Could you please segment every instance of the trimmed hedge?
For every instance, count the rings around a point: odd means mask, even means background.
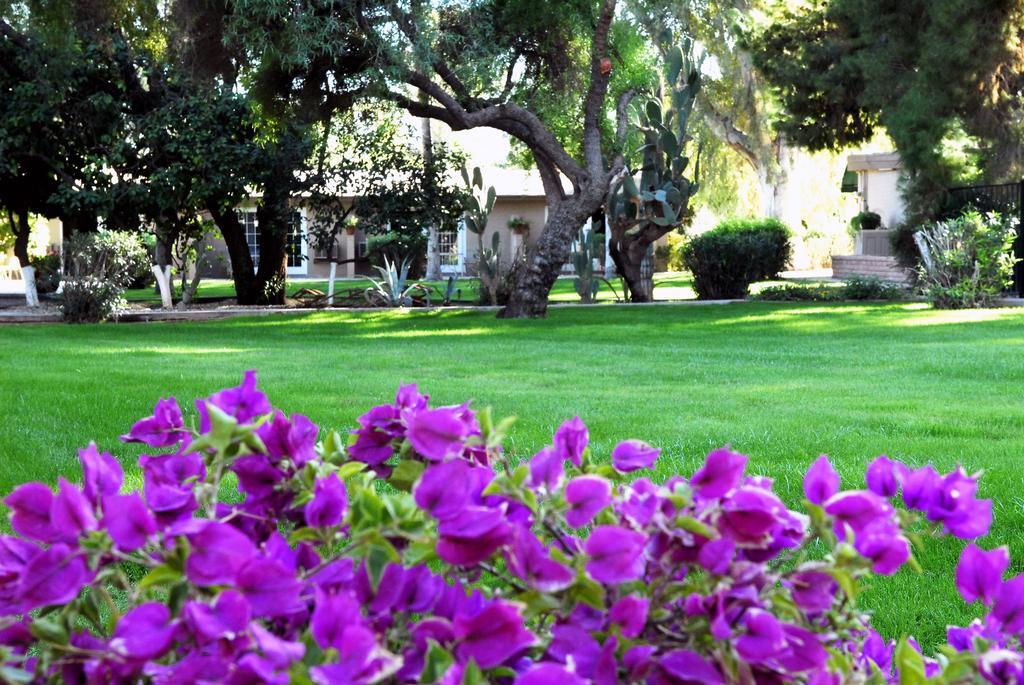
[[[753,219],[749,220],[732,220],[721,223],[715,229],[695,237],[686,244],[683,251],[684,264],[694,277],[694,286],[699,299],[738,299],[746,297],[749,286],[753,282],[777,278],[789,263],[792,251],[790,242],[791,232],[783,223],[775,219]]]

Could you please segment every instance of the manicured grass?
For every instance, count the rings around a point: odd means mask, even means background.
[[[0,491],[26,480],[79,475],[75,450],[93,439],[131,465],[139,451],[115,440],[162,395],[173,394],[184,402],[237,382],[243,369],[259,368],[261,383],[277,406],[306,414],[323,426],[349,428],[364,409],[389,398],[400,381],[416,381],[441,404],[473,399],[477,406],[494,405],[497,414],[521,416],[508,445],[516,456],[527,457],[544,444],[560,421],[578,412],[589,424],[596,454],[606,455],[617,440],[640,436],[665,449],[657,478],[692,472],[709,449],[728,442],[751,456],[751,472],[771,475],[788,503],[799,503],[803,468],[822,451],[830,454],[849,488],[861,486],[864,464],[882,451],[917,465],[931,460],[940,468],[985,469],[980,495],[996,498],[996,525],[984,545],[1010,544],[1019,573],[1024,553],[1021,457],[1024,453],[1024,310],[937,312],[916,304],[854,306],[751,303],[747,305],[555,309],[545,321],[498,321],[491,314],[473,311],[393,313],[322,312],[310,315],[243,318],[211,323],[7,327],[0,330],[0,397],[7,421],[0,435]],[[863,603],[881,612],[876,624],[888,635],[917,634],[926,645],[938,643],[948,623],[963,623],[975,615],[957,597],[951,574],[963,543],[942,539],[917,552],[926,572],[876,580]]]
[[[661,300],[696,299],[689,275],[665,273],[656,275],[655,298]],[[226,279],[206,279],[200,283],[198,295],[202,297],[234,298],[233,281]],[[580,298],[574,288],[573,277],[560,277],[552,291],[550,300],[560,302],[578,302]],[[465,302],[474,302],[478,298],[479,286],[478,278],[458,278],[455,287],[462,292],[455,298]],[[290,297],[301,289],[308,288],[327,292],[328,284],[327,280],[307,279],[294,279],[287,282],[286,293]],[[125,298],[132,302],[149,302],[159,305],[159,296],[152,288],[129,290]],[[611,302],[622,295],[621,283],[616,279],[612,281],[616,293],[602,281],[597,300]],[[336,292],[350,289],[365,289],[371,284],[369,279],[336,280]],[[435,287],[434,300],[442,297],[447,285],[446,281],[423,281],[424,285]]]

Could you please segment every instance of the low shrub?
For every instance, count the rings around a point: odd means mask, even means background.
[[[63,280],[62,309],[64,320],[70,322],[96,322],[111,318],[123,304],[122,296],[125,289],[137,280],[143,263],[149,268],[148,253],[139,238],[133,234],[113,231],[100,231],[93,233],[79,233],[64,240],[64,262],[65,276]]]
[[[186,420],[175,398],[163,399],[121,439],[148,446],[139,461],[144,487],[126,492],[118,459],[91,444],[81,451],[82,485],[59,478],[56,493],[43,483],[24,483],[5,498],[15,536],[0,537],[0,675],[6,683],[507,683],[517,685],[609,683],[903,683],[1018,682],[1024,661],[1019,642],[1024,575],[1002,580],[1010,561],[1006,546],[988,551],[966,544],[956,569],[956,586],[967,603],[980,602],[988,616],[963,628],[951,627],[939,658],[925,657],[911,637],[886,642],[856,603],[861,586],[913,564],[910,540],[945,535],[972,541],[989,533],[993,501],[976,498],[978,477],[958,468],[946,474],[879,457],[866,470],[866,488],[841,489],[840,477],[824,455],[811,465],[803,480],[807,514],[789,509],[773,491],[771,479],[745,474],[748,458],[727,448],[713,450],[693,476],[673,475],[660,485],[647,478],[661,451],[641,441],[625,440],[606,455],[591,451],[587,426],[577,417],[560,425],[549,445],[518,466],[501,446],[510,423],[462,405],[436,407],[414,386],[401,386],[394,401],[369,410],[351,437],[319,430],[307,417],[275,411],[249,371],[242,384],[196,402],[196,415]],[[239,496],[220,501],[228,474],[237,479]]]
[[[753,299],[768,301],[811,301],[820,302],[837,301],[843,299],[841,287],[813,286],[801,284],[779,284],[765,287],[754,295]]]
[[[920,265],[921,254],[914,238],[915,233],[921,229],[919,225],[911,223],[903,223],[895,227],[890,237],[890,245],[892,249],[892,253],[900,267],[911,270],[915,273]]]
[[[850,222],[850,229],[851,235],[855,236],[859,231],[866,230],[876,230],[880,229],[882,225],[882,221],[881,217],[878,213],[869,211],[862,211],[853,217]]]
[[[885,281],[875,277],[864,277],[854,276],[847,279],[841,290],[842,299],[855,300],[898,300],[906,296],[907,291],[897,283]]]
[[[936,308],[954,309],[989,306],[1010,285],[1015,261],[1011,251],[1017,223],[996,213],[983,214],[970,210],[953,219],[938,222],[917,232],[915,238],[921,257],[918,278],[923,292]]]
[[[906,294],[906,290],[897,284],[891,283],[872,277],[851,277],[843,285],[837,286],[797,284],[791,283],[769,286],[760,290],[753,298],[765,301],[800,301],[831,302],[847,300],[901,300]]]
[[[58,288],[62,279],[61,268],[61,255],[56,252],[48,252],[44,255],[30,259],[30,266],[35,268],[36,289],[39,294],[46,294],[55,292]]]
[[[683,257],[686,268],[693,274],[695,289],[699,299],[739,299],[746,296],[750,284],[757,281],[776,278],[789,262],[792,249],[789,241],[790,231],[779,221],[772,219],[759,220],[740,220],[725,222],[708,232],[691,238],[684,246]]]

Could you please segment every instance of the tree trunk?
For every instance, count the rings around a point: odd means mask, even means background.
[[[235,211],[231,209],[224,211],[220,209],[211,209],[211,214],[223,237],[228,251],[238,305],[252,305],[257,304],[258,294],[254,264],[247,243],[244,229]]]
[[[558,278],[562,266],[569,259],[575,234],[587,219],[602,206],[604,195],[592,191],[580,192],[565,200],[561,200],[552,208],[549,204],[548,220],[537,242],[528,249],[525,259],[514,276],[514,285],[507,304],[499,313],[499,318],[532,318],[546,316],[549,292]]]
[[[285,292],[287,269],[287,253],[288,239],[291,228],[289,200],[287,189],[282,192],[281,185],[271,184],[269,189],[265,190],[262,202],[257,211],[257,220],[259,227],[260,260],[256,274],[256,284],[259,290],[258,299],[259,304],[278,305],[285,305]]]
[[[428,233],[425,280],[440,280],[440,273],[439,237],[436,225],[427,227]],[[421,135],[422,155],[424,163],[424,169],[429,173],[433,164],[433,153],[431,123],[430,118],[421,118]],[[429,96],[424,92],[420,90],[419,97],[420,102],[425,104],[429,103]]]
[[[625,282],[628,290],[629,302],[653,302],[653,289],[649,280],[643,273],[643,262],[647,254],[650,243],[640,240],[632,240],[623,245],[613,237],[609,244],[611,256],[619,273]]]
[[[29,307],[36,307],[39,303],[35,275],[35,269],[31,266],[28,251],[29,240],[31,233],[31,225],[29,221],[29,215],[27,210],[22,210],[17,213],[17,223],[12,226],[15,236],[14,252],[20,263],[25,291],[26,302]]]

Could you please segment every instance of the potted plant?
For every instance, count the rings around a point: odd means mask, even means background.
[[[354,217],[351,216],[346,219],[344,226],[345,231],[347,235],[354,235],[358,226],[358,220]]]
[[[529,222],[520,216],[513,216],[508,219],[507,225],[514,233],[522,235],[523,234],[528,233],[530,226]]]

